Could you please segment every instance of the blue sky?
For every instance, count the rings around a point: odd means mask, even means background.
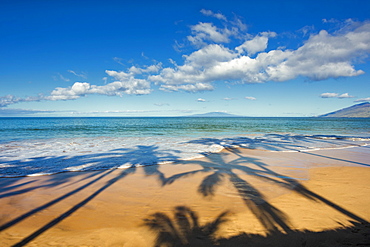
[[[50,1],[43,0],[33,1],[1,0],[0,8],[0,116],[178,116],[218,111],[247,116],[314,116],[370,100],[370,1],[363,0],[335,1],[178,1]]]

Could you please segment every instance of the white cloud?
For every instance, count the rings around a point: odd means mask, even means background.
[[[123,59],[118,57],[113,57],[113,60],[119,64],[122,65],[126,65],[122,62],[123,60]]]
[[[347,93],[344,93],[340,95],[337,97],[341,99],[344,98],[352,98],[355,96],[352,96]]]
[[[329,19],[324,19],[326,18],[322,19],[322,22],[325,23],[336,23],[339,21],[333,18]]]
[[[224,99],[223,97],[223,100],[230,101],[230,100],[234,100],[234,98],[225,97]]]
[[[220,45],[212,44],[198,50],[187,56],[184,56],[185,60],[184,65],[178,65],[173,68],[170,67],[162,69],[158,75],[149,76],[148,79],[158,84],[161,84],[161,89],[164,90],[174,91],[183,90],[191,92],[213,90],[213,87],[210,83],[217,78],[217,72],[214,79],[212,75],[204,74],[208,72],[213,73],[211,70],[216,66],[223,62],[228,62],[237,56],[237,54]]]
[[[59,78],[64,81],[68,82],[71,80],[65,77],[59,73],[58,74]]]
[[[129,72],[133,74],[133,75],[149,73],[156,73],[161,69],[162,65],[163,64],[159,63],[158,64],[145,67],[146,68],[139,68],[135,66],[132,66],[129,70]]]
[[[291,53],[283,60],[276,64],[271,64],[266,70],[270,80],[279,81],[283,81],[295,78],[299,76],[304,76],[314,80],[322,80],[330,78],[336,78],[344,76],[355,76],[365,73],[361,70],[355,70],[352,63],[358,57],[366,56],[370,51],[370,24],[365,23],[360,27],[350,32],[332,35],[323,30],[318,35],[312,35],[306,43],[295,51],[284,51]]]
[[[150,82],[144,79],[137,79],[131,74],[123,72],[119,72],[111,70],[106,70],[106,73],[111,76],[118,80],[103,86],[95,86],[93,92],[96,93],[108,95],[122,95],[122,93],[139,95],[148,94],[151,92],[150,86]]]
[[[108,110],[106,111],[100,111],[84,112],[80,112],[80,114],[84,114],[88,113],[95,114],[99,114],[103,113],[106,114],[110,114],[131,113],[143,113],[156,112],[160,112],[157,110]]]
[[[44,114],[49,113],[53,113],[57,112],[60,113],[60,111],[41,110],[25,109],[6,108],[0,108],[0,115],[6,116],[13,115],[21,115],[19,114],[25,115],[38,114],[42,113]]]
[[[237,29],[244,32],[247,30],[247,25],[239,18],[235,18],[235,20],[230,23],[235,27],[233,28],[234,30],[236,26],[236,30]]]
[[[120,72],[115,71],[111,70],[106,70],[106,73],[117,80],[113,82],[106,84],[102,86],[92,85],[86,82],[75,82],[72,86],[67,88],[63,88],[59,87],[52,91],[50,95],[45,97],[45,99],[50,100],[69,100],[76,99],[82,96],[89,94],[96,94],[114,96],[121,96],[124,94],[131,94],[138,95],[149,94],[151,91],[150,86],[150,82],[144,79],[138,79],[134,77],[134,72],[130,71],[130,73]],[[150,70],[154,70],[151,66],[143,70],[145,71]]]
[[[253,39],[245,41],[243,44],[235,48],[239,53],[248,52],[246,53],[250,56],[252,56],[258,52],[260,52],[266,50],[268,43],[268,39],[271,37],[275,37],[277,34],[274,32],[264,32],[254,37]]]
[[[13,95],[8,95],[0,97],[0,107],[4,107],[9,105],[18,103],[25,102],[39,101],[43,99],[43,96],[41,95],[34,97],[20,98]]]
[[[202,83],[210,84],[215,81],[237,81],[243,83],[261,83],[269,81],[287,81],[301,76],[306,77],[312,80],[324,80],[329,78],[348,77],[362,75],[364,71],[355,69],[353,63],[357,60],[366,57],[370,51],[370,23],[357,23],[350,28],[331,34],[324,30],[315,35],[311,35],[310,37],[302,46],[295,50],[280,50],[280,49],[265,51],[269,38],[276,36],[276,34],[272,32],[261,33],[252,39],[247,41],[241,45],[236,47],[234,51],[220,44],[213,44],[207,45],[186,56],[183,65],[174,65],[174,67],[163,68],[158,75],[150,76],[148,79],[154,82],[161,84],[161,88],[171,88],[174,92],[182,87]],[[249,55],[257,53],[256,57],[252,59]],[[244,50],[248,55],[243,54]],[[182,85],[178,88],[177,89],[177,85]]]
[[[165,106],[170,106],[170,104],[168,103],[155,103],[153,104],[160,107]]]
[[[141,55],[143,58],[148,59],[150,58],[146,56],[144,52],[142,52]]]
[[[299,30],[297,30],[303,34],[303,36],[305,36],[309,34],[314,30],[315,30],[315,28],[312,24],[311,26],[306,26],[302,28]]]
[[[339,94],[337,93],[323,93],[319,96],[322,98],[335,98],[339,96]]]
[[[45,100],[49,100],[53,101],[60,100],[74,100],[89,94],[96,94],[114,96],[121,96],[124,94],[131,94],[138,95],[149,94],[151,91],[151,82],[145,79],[136,78],[137,75],[156,73],[161,69],[161,63],[141,68],[133,66],[126,72],[121,71],[105,70],[107,74],[116,80],[107,84],[107,77],[103,77],[104,85],[93,85],[87,82],[75,82],[71,87],[56,87],[48,96],[40,95],[36,97],[19,98],[11,95],[0,97],[0,107],[2,107],[21,102],[27,102]],[[201,83],[188,89],[187,91],[194,91],[203,90],[200,88],[212,88],[212,86]],[[69,70],[69,72],[78,76],[75,71]]]
[[[67,100],[76,99],[88,93],[88,91],[91,87],[89,83],[87,83],[75,82],[72,87],[64,88],[59,87],[57,88],[52,91],[50,96],[46,96],[47,101],[48,100]]]
[[[72,70],[66,70],[70,73],[71,73],[76,76],[79,77],[86,79],[87,79],[87,78],[86,74],[82,72],[82,73],[79,74]]]
[[[361,98],[354,101],[355,102],[366,102],[370,101],[370,97],[366,98]]]
[[[209,10],[202,9],[200,12],[204,15],[207,16],[211,16],[216,18],[222,20],[226,21],[228,19],[225,16],[220,13],[214,13],[213,11]]]
[[[256,100],[256,98],[255,97],[247,96],[246,95],[245,99],[250,100]]]
[[[2,107],[12,104],[18,103],[20,100],[20,98],[18,98],[12,95],[8,95],[0,97],[0,107]]]
[[[235,21],[228,21],[224,15],[220,13],[215,13],[210,10],[201,9],[201,13],[207,16],[211,16],[223,21],[222,23],[222,27],[218,27],[212,23],[206,22],[199,22],[198,24],[191,26],[191,35],[187,36],[188,41],[197,47],[201,47],[206,45],[210,43],[228,43],[231,41],[231,37],[235,37],[239,38],[243,36],[249,36],[249,34],[242,34],[240,33],[246,31],[247,27],[239,18],[235,17]]]
[[[199,23],[191,27],[192,35],[187,37],[193,44],[202,46],[190,54],[183,55],[184,63],[178,63],[172,60],[170,67],[162,67],[161,63],[142,67],[132,66],[126,72],[110,70],[105,71],[114,81],[107,84],[107,78],[103,78],[105,85],[93,85],[87,82],[75,82],[71,87],[56,87],[49,96],[40,96],[32,98],[18,98],[14,96],[5,96],[0,98],[0,106],[5,106],[19,102],[45,100],[66,100],[75,99],[90,94],[96,94],[118,96],[125,94],[132,94],[137,95],[148,94],[152,92],[151,83],[155,83],[162,91],[181,91],[194,92],[215,90],[212,83],[218,81],[223,81],[245,83],[263,83],[269,81],[285,81],[300,77],[304,77],[314,80],[324,80],[329,78],[348,77],[362,75],[364,71],[355,69],[354,63],[362,61],[370,52],[370,23],[347,21],[342,29],[331,34],[324,30],[312,35],[297,49],[290,49],[280,48],[267,50],[269,39],[278,35],[273,32],[262,32],[253,36],[245,32],[246,26],[239,20],[231,22],[224,19],[219,15],[209,10],[202,10],[203,14],[225,20],[220,28],[212,23]],[[325,93],[320,96],[326,98],[334,97],[341,98],[352,98],[349,94]],[[237,37],[240,44],[229,43],[232,37]],[[115,62],[122,63],[122,58],[114,57]],[[77,76],[83,76],[70,69],[69,72]]]
[[[220,45],[212,44],[198,50],[194,52],[188,56],[183,55],[186,59],[185,64],[186,65],[199,69],[204,68],[209,68],[214,66],[220,63],[221,62],[227,62],[231,60],[236,57],[238,56],[227,48],[224,47]]]
[[[202,91],[212,91],[214,88],[211,84],[207,83],[195,83],[193,84],[172,85],[161,85],[160,89],[164,91],[179,91],[181,90],[194,93]]]
[[[352,98],[355,96],[352,96],[347,93],[340,94],[336,93],[323,93],[319,96],[322,98],[337,98],[341,99],[346,98]]]
[[[211,23],[204,23],[200,22],[199,24],[192,26],[191,25],[192,35],[187,37],[190,42],[195,45],[200,46],[206,45],[206,42],[209,41],[217,43],[226,43],[230,42],[229,36],[231,35],[231,31],[225,28],[226,29],[221,29],[215,26]]]
[[[197,101],[200,102],[206,102],[206,100],[202,98],[198,98]]]

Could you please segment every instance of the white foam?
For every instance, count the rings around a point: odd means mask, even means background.
[[[193,139],[188,136],[182,138],[176,137],[102,137],[80,138],[62,138],[39,140],[28,140],[0,143],[0,177],[27,176],[38,176],[64,172],[109,169],[119,168],[123,169],[141,166],[170,163],[179,160],[189,160],[202,157],[209,154],[219,152],[226,148],[238,147],[252,149],[259,149],[274,152],[302,152],[326,149],[334,149],[370,145],[370,138],[359,137],[325,136],[292,135],[286,134],[266,134],[268,135],[207,138]]]

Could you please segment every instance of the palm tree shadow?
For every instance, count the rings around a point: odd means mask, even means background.
[[[164,213],[159,212],[155,213],[144,219],[144,225],[148,227],[152,231],[156,233],[156,238],[155,247],[166,246],[214,246],[216,239],[215,235],[222,224],[228,221],[229,212],[225,211],[218,215],[214,220],[203,225],[200,226],[198,214],[187,206],[176,206],[173,211],[173,219]]]
[[[205,197],[213,197],[216,193],[217,188],[224,182],[227,180],[231,183],[244,203],[256,217],[267,231],[268,232],[273,232],[281,230],[287,232],[292,231],[288,217],[281,211],[268,202],[262,192],[245,179],[242,179],[238,174],[239,172],[261,178],[274,176],[281,177],[282,175],[274,173],[265,169],[256,169],[245,165],[247,162],[254,165],[265,167],[267,165],[255,159],[245,157],[241,157],[235,160],[226,163],[224,156],[229,154],[221,153],[205,157],[209,161],[199,160],[194,160],[187,162],[181,162],[181,164],[197,164],[201,166],[200,169],[193,171],[174,175],[166,179],[166,184],[170,184],[176,180],[190,176],[199,173],[212,173],[209,175],[205,176],[198,187],[198,192]],[[233,152],[237,152],[237,150],[231,150]]]
[[[217,236],[217,231],[229,220],[230,211],[225,211],[218,215],[214,220],[203,225],[199,225],[199,218],[197,212],[185,206],[176,206],[173,211],[173,216],[161,212],[157,212],[144,219],[143,225],[156,234],[156,238],[154,244],[155,247],[181,247],[186,246],[197,247],[218,246],[223,247],[238,246],[261,247],[271,246],[278,247],[298,247],[296,246],[309,247],[326,246],[330,247],[345,246],[370,246],[370,222],[363,223],[351,222],[353,226],[325,230],[320,232],[304,230],[294,230],[285,233],[279,231],[271,232],[266,235],[242,233],[227,237]]]
[[[228,148],[229,153],[219,153],[210,155],[201,160],[184,161],[178,164],[198,164],[200,168],[190,172],[180,173],[172,176],[165,179],[164,185],[170,184],[179,179],[194,175],[198,173],[207,173],[211,172],[211,174],[204,177],[198,187],[198,192],[205,197],[214,197],[218,188],[223,182],[229,181],[236,190],[239,196],[247,207],[256,217],[269,234],[276,232],[283,231],[287,233],[292,231],[292,227],[289,218],[280,210],[271,204],[260,190],[246,179],[241,177],[240,174],[244,174],[276,185],[280,187],[297,193],[301,196],[313,201],[325,204],[350,218],[351,220],[362,223],[366,223],[366,220],[323,197],[305,187],[300,181],[292,177],[273,171],[267,164],[256,158],[245,156],[238,149]],[[237,157],[230,161],[226,161],[225,157],[231,153]],[[207,144],[215,140],[207,140]]]
[[[174,160],[179,159],[172,153],[178,150],[158,150],[158,146],[144,146],[140,145],[132,149],[117,149],[113,150],[109,153],[94,155],[85,155],[72,157],[73,162],[79,163],[88,162],[93,162],[98,170],[102,169],[102,167],[110,169],[104,171],[95,171],[90,175],[79,181],[82,185],[72,188],[72,190],[61,195],[20,215],[1,225],[0,226],[0,232],[5,230],[50,207],[66,199],[79,193],[95,184],[102,184],[96,190],[84,198],[79,202],[29,235],[14,245],[12,246],[24,246],[48,230],[69,217],[100,194],[119,181],[136,172],[139,164],[144,165],[144,171],[147,176],[154,176],[160,181],[164,180],[164,175],[155,164],[169,160]],[[61,184],[69,180],[70,176],[52,176],[45,184],[25,190],[18,190],[0,195],[4,197],[8,197],[23,193],[27,193],[34,189],[44,187],[53,187],[57,184]],[[26,169],[34,164],[35,161],[20,163],[20,169]],[[124,164],[126,168],[116,175],[111,175],[115,169]],[[14,186],[10,183],[4,183],[4,187],[10,187],[10,189],[16,189],[20,186],[26,185],[25,183]],[[54,157],[53,161],[64,159],[61,157]],[[150,163],[142,163],[144,159],[150,160]],[[67,162],[66,167],[71,165]],[[108,180],[103,182],[106,177]],[[86,181],[83,179],[91,179]]]

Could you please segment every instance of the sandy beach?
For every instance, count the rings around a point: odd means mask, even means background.
[[[161,165],[125,169],[105,170],[90,172],[69,172],[46,176],[7,178],[0,178],[0,246],[7,246],[370,246],[370,146],[350,148],[304,152],[274,152],[246,149],[231,149],[199,159]]]

